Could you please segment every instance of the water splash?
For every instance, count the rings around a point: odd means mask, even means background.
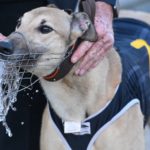
[[[4,126],[6,130],[6,134],[10,137],[14,136],[13,135],[10,128],[8,126],[6,122],[7,121],[3,121],[3,126]]]
[[[12,133],[10,129],[7,124],[6,119],[8,112],[11,108],[14,111],[16,111],[16,109],[13,105],[17,100],[17,95],[20,85],[21,79],[18,68],[16,68],[16,64],[8,61],[0,61],[0,123],[1,121],[3,126],[4,126],[9,137],[12,137]]]

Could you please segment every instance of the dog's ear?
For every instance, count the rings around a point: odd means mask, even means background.
[[[86,13],[82,12],[78,12],[80,13],[76,13],[72,14],[71,30],[70,39],[72,40],[70,41],[75,40],[78,38],[80,38],[84,40],[93,42],[97,40],[97,36],[95,28],[91,21],[89,17]]]
[[[81,39],[88,41],[95,42],[97,39],[97,35],[94,25],[91,23],[88,28],[86,32],[81,36]]]
[[[48,4],[47,7],[55,8],[59,8],[54,4]]]
[[[97,36],[96,31],[94,25],[95,12],[96,8],[95,4],[95,0],[83,0],[85,1],[80,1],[79,6],[80,10],[81,10],[86,13],[88,14],[89,18],[91,21],[88,29],[84,34],[82,37],[83,39],[91,41],[95,41],[97,40]]]

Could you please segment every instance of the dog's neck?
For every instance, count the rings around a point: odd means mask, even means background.
[[[120,59],[116,51],[114,50],[110,50],[102,61],[96,68],[89,72],[85,75],[81,77],[74,75],[74,71],[76,67],[78,64],[74,66],[74,67],[71,71],[66,77],[59,81],[55,82],[50,82],[43,79],[41,79],[41,83],[46,95],[48,100],[55,111],[60,118],[65,121],[80,121],[84,119],[87,115],[89,116],[103,108],[113,97],[115,93],[115,90],[121,79],[121,66]]]

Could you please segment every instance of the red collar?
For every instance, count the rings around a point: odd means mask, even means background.
[[[81,39],[78,39],[74,45],[70,47],[69,48],[66,53],[65,58],[55,70],[50,74],[43,77],[45,80],[53,82],[51,81],[57,81],[61,79],[66,75],[67,75],[74,65],[71,61],[71,57],[74,52],[80,43],[81,43]]]

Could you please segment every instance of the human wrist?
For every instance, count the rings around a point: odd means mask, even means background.
[[[119,17],[118,16],[118,14],[116,6],[116,0],[110,0],[112,1],[108,0],[95,0],[96,3],[104,3],[110,7],[111,7],[112,12],[113,16],[113,18]]]
[[[96,2],[96,10],[94,22],[98,37],[99,38],[101,39],[103,37],[107,34],[111,34],[113,37],[114,32],[113,34],[113,26],[112,28],[113,24],[112,26],[113,22],[113,12],[111,6],[103,2]]]
[[[104,18],[106,20],[111,23],[112,23],[113,17],[113,10],[111,6],[111,5],[108,4],[104,2],[98,1],[96,3],[96,12],[95,17],[100,17],[102,20]]]

